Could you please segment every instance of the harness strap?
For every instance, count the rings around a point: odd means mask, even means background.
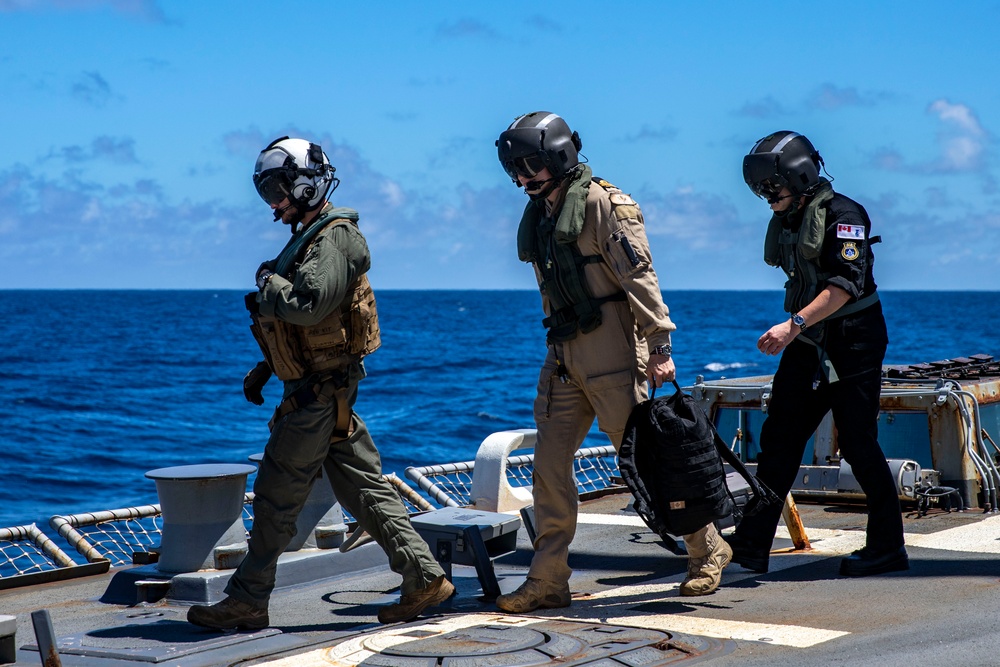
[[[307,384],[291,394],[280,402],[268,423],[269,430],[273,431],[274,425],[281,419],[291,413],[308,406],[317,401],[328,403],[332,400],[336,400],[336,420],[333,431],[332,441],[347,439],[353,432],[352,412],[349,402],[349,392],[347,386],[339,386],[333,377],[315,383]]]
[[[627,295],[625,291],[618,292],[601,298],[595,298],[585,302],[569,306],[554,312],[551,316],[547,317],[542,320],[542,324],[547,328],[551,328],[559,325],[571,319],[575,320],[581,315],[587,314],[596,308],[606,303],[614,301],[623,301],[627,300]]]
[[[847,304],[842,307],[823,320],[835,319],[862,311],[880,300],[878,293],[877,291],[851,304]]]

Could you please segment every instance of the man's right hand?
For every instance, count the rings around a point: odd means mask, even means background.
[[[252,369],[247,373],[243,381],[243,391],[245,396],[248,401],[256,405],[263,405],[264,401],[262,390],[272,375],[272,372],[269,366],[265,361],[261,361]]]

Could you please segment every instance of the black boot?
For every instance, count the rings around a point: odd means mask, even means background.
[[[753,545],[737,533],[724,538],[733,550],[732,561],[745,569],[760,573],[768,572],[769,555],[770,549],[766,547]]]
[[[850,556],[846,557],[841,561],[840,574],[844,576],[861,577],[909,569],[908,555],[903,545],[897,549],[886,551],[879,551],[866,547],[854,552]]]
[[[190,623],[203,627],[222,630],[236,629],[255,630],[266,628],[269,624],[267,605],[262,606],[254,605],[231,597],[227,597],[220,602],[211,606],[195,605],[190,608],[187,615],[187,619]]]

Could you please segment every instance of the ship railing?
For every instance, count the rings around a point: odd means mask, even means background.
[[[106,560],[115,566],[148,562],[147,554],[157,549],[162,533],[162,518],[160,504],[142,506],[83,513],[71,515],[57,515],[50,519],[50,526],[90,563]],[[252,513],[249,508],[252,504],[253,494],[248,492],[244,497],[243,521],[247,536],[252,523]]]
[[[511,511],[530,504],[534,453],[510,455],[508,450],[498,463],[484,456],[484,450],[489,449],[490,438],[481,447],[476,460],[454,463],[407,468],[404,474],[435,502],[444,507],[463,507],[472,506],[489,511]],[[623,488],[619,475],[616,452],[610,445],[579,449],[574,456],[574,472],[578,494],[582,497],[612,489],[617,490]],[[486,485],[474,482],[477,463],[485,470],[480,471],[479,480],[500,477],[495,489],[480,491]],[[498,433],[491,437],[508,435],[531,434],[530,442],[516,441],[516,445],[533,445],[533,431]],[[508,502],[495,500],[497,495],[513,499]]]
[[[54,516],[49,521],[51,528],[71,546],[70,554],[60,548],[35,524],[0,529],[0,589],[105,572],[112,568],[153,562],[161,540],[163,525],[160,504],[150,505]],[[411,514],[430,511],[440,507],[467,506],[472,505],[474,461],[410,468],[405,474],[418,485],[423,494],[392,473],[385,478],[396,490],[407,511]],[[578,490],[581,496],[620,486],[616,456],[612,446],[582,448],[575,456],[574,467]],[[511,488],[520,489],[529,499],[534,455],[530,453],[505,457],[502,474]],[[253,492],[244,495],[243,521],[247,536],[253,522]],[[344,521],[351,525],[356,521],[345,510]],[[70,556],[73,549],[81,556]]]
[[[110,563],[105,559],[83,566],[79,565],[38,528],[35,523],[26,525],[6,528],[0,528],[0,590],[98,573],[109,570]]]

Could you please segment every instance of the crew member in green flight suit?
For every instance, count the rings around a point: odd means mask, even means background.
[[[277,561],[295,534],[297,517],[322,466],[336,496],[388,555],[391,569],[402,575],[400,602],[379,609],[378,620],[384,623],[408,621],[455,593],[423,539],[413,529],[397,492],[382,476],[380,457],[363,420],[353,411],[359,381],[365,377],[363,357],[381,345],[375,302],[366,274],[371,262],[367,244],[359,229],[357,211],[331,206],[326,199],[340,181],[320,146],[301,139],[283,137],[266,146],[257,159],[253,181],[260,196],[274,210],[274,219],[291,226],[292,237],[276,259],[262,264],[255,275],[258,291],[247,296],[253,331],[266,359],[246,375],[243,392],[252,403],[263,404],[262,388],[273,372],[284,382],[283,398],[272,420],[272,430],[254,485],[254,522],[246,556],[226,586],[227,597],[215,605],[190,607],[189,622],[214,629],[260,629],[269,625],[268,602],[275,583]]]
[[[590,167],[579,162],[580,138],[559,115],[542,111],[519,116],[496,141],[500,162],[515,185],[523,187],[529,198],[518,232],[518,258],[534,265],[546,317],[548,352],[540,373],[534,409],[537,430],[532,487],[536,528],[535,551],[526,581],[514,592],[498,597],[497,606],[506,612],[523,613],[534,609],[566,607],[571,603],[569,549],[576,530],[578,497],[573,470],[573,459],[595,419],[616,449],[620,446],[629,414],[646,396],[645,381],[658,388],[675,379],[676,371],[671,355],[671,332],[676,329],[660,291],[639,206],[631,197],[606,181],[593,177]],[[715,591],[732,553],[712,524],[684,537],[689,556],[688,573],[680,588],[681,595],[704,595]]]

